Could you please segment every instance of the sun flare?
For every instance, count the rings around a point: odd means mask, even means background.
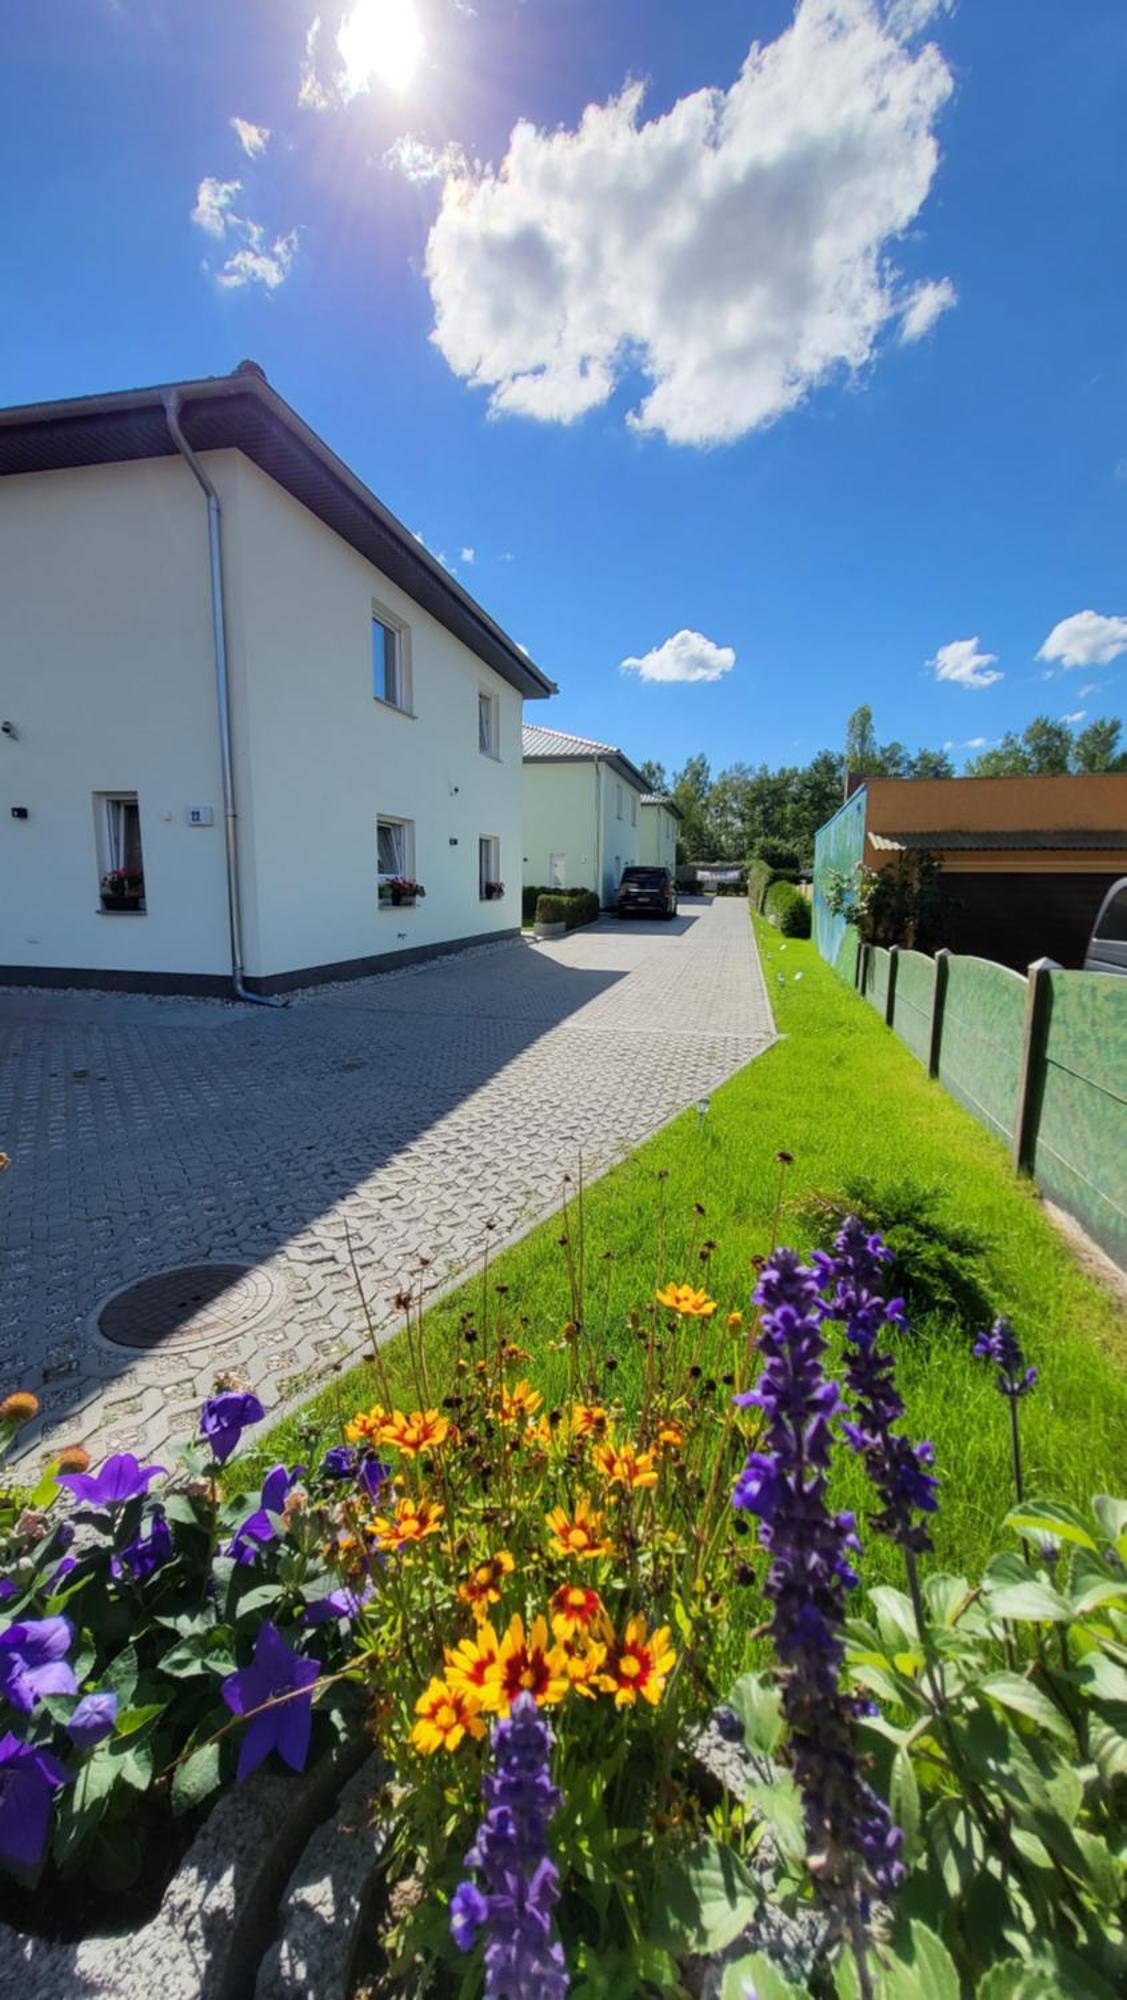
[[[377,81],[399,94],[407,90],[415,78],[424,52],[425,42],[414,0],[360,0],[343,19],[336,40],[345,71],[344,83],[347,95],[356,95]]]

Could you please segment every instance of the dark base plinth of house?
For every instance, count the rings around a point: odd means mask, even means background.
[[[1114,874],[1090,872],[959,872],[952,868],[941,873],[940,886],[943,903],[942,942],[955,952],[995,960],[1024,973],[1034,960],[1047,956],[1066,968],[1081,968],[1093,925],[1104,897],[1116,878]]]
[[[43,966],[14,966],[0,964],[0,987],[33,987],[158,994],[232,999],[231,977],[223,975]],[[327,983],[363,978],[450,954],[519,937],[519,928],[511,928],[293,970],[263,977],[247,974],[244,983],[248,991],[265,996],[275,996]]]

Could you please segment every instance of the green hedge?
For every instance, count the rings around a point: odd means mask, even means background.
[[[525,889],[523,908],[529,912],[523,920],[544,923],[564,922],[569,930],[593,921],[599,915],[599,901],[594,892],[586,890]]]
[[[764,911],[766,918],[788,937],[807,938],[811,935],[811,905],[790,882],[780,879],[772,883],[766,893]]]
[[[771,887],[778,882],[793,884],[798,880],[799,872],[797,868],[783,868],[774,866],[764,858],[756,856],[751,858],[746,865],[747,871],[748,897],[753,911],[758,914],[765,914],[767,897]]]

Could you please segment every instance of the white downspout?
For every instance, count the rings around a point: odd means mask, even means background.
[[[183,434],[179,420],[180,394],[172,389],[162,396],[170,436],[204,492],[207,503],[210,583],[225,839],[227,889],[232,969],[231,978],[234,995],[246,1003],[277,1007],[287,1004],[281,997],[256,994],[245,987],[236,802],[230,719],[230,684],[225,621],[220,503],[217,492]]]

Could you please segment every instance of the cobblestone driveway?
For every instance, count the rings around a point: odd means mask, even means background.
[[[270,1407],[295,1392],[309,1372],[358,1351],[364,1340],[344,1247],[347,1227],[379,1318],[391,1319],[391,1296],[420,1253],[434,1258],[432,1277],[448,1283],[480,1254],[487,1220],[500,1243],[555,1206],[581,1147],[588,1173],[598,1172],[761,1051],[774,1036],[770,1010],[744,903],[685,904],[677,925],[603,923],[549,946],[518,940],[378,978],[303,995],[278,1012],[215,1003],[89,994],[0,993],[0,1143],[14,1163],[0,1182],[0,1388],[35,1387],[44,1410],[32,1447],[97,1436],[97,1450],[155,1448],[186,1435],[217,1366],[240,1367]],[[118,1288],[178,1264],[250,1263],[266,1307],[249,1330],[235,1329],[210,1346],[138,1354],[112,1347],[94,1331],[98,1308]]]

